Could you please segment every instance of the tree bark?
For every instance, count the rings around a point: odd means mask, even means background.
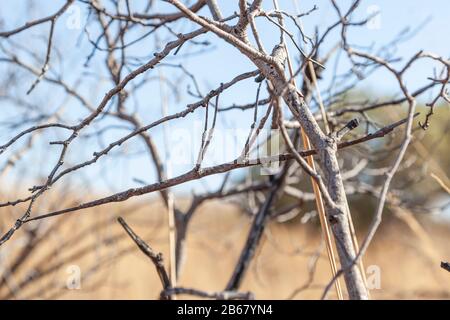
[[[345,270],[344,277],[348,293],[350,299],[368,299],[368,292],[357,264],[352,264],[356,256],[353,244],[347,215],[346,204],[346,197],[337,157],[337,141],[331,137],[326,136],[321,130],[303,99],[298,93],[294,86],[289,85],[286,91],[284,85],[277,84],[277,88],[281,91],[285,91],[283,98],[304,129],[314,147],[318,152],[318,164],[324,176],[325,182],[330,196],[334,202],[335,206],[331,206],[325,201],[326,214],[331,226],[336,242],[337,249],[341,265],[341,268]]]
[[[263,76],[271,82],[274,88],[274,94],[283,98],[309,138],[311,143],[317,151],[319,160],[318,164],[323,173],[328,192],[333,202],[333,206],[326,200],[325,205],[327,217],[330,222],[337,246],[337,249],[344,275],[347,289],[350,299],[368,299],[368,294],[360,271],[357,265],[352,263],[356,256],[349,227],[346,206],[346,198],[337,158],[337,140],[325,135],[319,126],[305,102],[302,95],[285,75],[285,63],[287,56],[284,44],[280,44],[275,47],[270,55],[260,51],[251,45],[247,35],[246,29],[249,23],[248,16],[250,12],[260,10],[261,0],[256,0],[247,11],[246,1],[241,1],[242,8],[238,23],[232,27],[223,24],[219,26],[204,18],[200,17],[186,7],[178,0],[165,0],[175,6],[191,20],[212,32],[237,49],[256,65]]]

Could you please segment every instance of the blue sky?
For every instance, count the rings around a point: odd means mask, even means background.
[[[448,40],[450,1],[442,0],[399,0],[395,1],[381,0],[363,1],[354,17],[366,17],[374,8],[380,10],[379,28],[360,28],[349,32],[350,43],[378,48],[390,42],[404,29],[418,30],[415,36],[393,48],[397,57],[408,58],[421,49],[431,51],[446,57],[450,57],[450,44]],[[86,58],[90,52],[91,46],[82,30],[72,30],[65,27],[68,16],[64,15],[57,24],[55,45],[60,52],[54,54],[50,71],[61,72],[65,80],[73,85],[77,83],[78,78],[73,76],[84,72],[89,79],[80,84],[80,91],[96,105],[112,84],[107,80],[101,53],[94,57],[87,68],[83,67]],[[123,146],[127,156],[117,157],[113,153],[90,168],[82,170],[76,185],[88,186],[92,181],[107,193],[139,185],[132,179],[137,178],[149,182],[155,182],[155,175],[141,144],[137,140]],[[224,81],[228,81],[242,72],[254,70],[254,66],[234,48],[212,35],[205,35],[197,40],[211,40],[214,49],[205,54],[188,56],[200,49],[194,46],[183,48],[179,55],[182,60],[171,57],[169,62],[182,64],[197,75],[201,89],[204,94]],[[63,1],[9,1],[2,4],[2,14],[3,24],[0,29],[5,30],[22,24],[28,19],[47,15],[61,5]],[[63,115],[75,122],[86,114],[74,100],[65,101],[63,92],[58,88],[45,85],[37,87],[31,95],[24,98],[38,104],[49,114],[64,105]],[[161,117],[160,98],[160,87],[157,81],[158,68],[134,81],[138,84],[144,78],[148,83],[136,94],[143,122],[147,124]],[[302,12],[316,5],[319,9],[303,19],[306,32],[311,35],[317,24],[320,31],[338,19],[328,0],[298,0]],[[25,169],[37,173],[56,161],[53,152],[49,152],[48,142],[66,137],[66,132],[51,130],[36,141],[44,148],[30,152],[21,164],[35,163]],[[104,145],[126,133],[118,130],[104,135],[104,141],[84,140],[75,143],[67,162],[73,164],[90,158],[93,151],[97,151]],[[179,78],[180,74],[171,67],[161,67],[161,74],[169,79],[178,79],[174,84],[181,92],[181,97],[169,96],[169,113],[180,111],[188,104],[197,100],[185,93],[190,79]],[[376,72],[370,79],[361,82],[357,88],[384,97],[398,91],[395,79],[387,72]],[[45,37],[49,25],[45,25],[11,38],[42,57],[45,53]],[[226,106],[235,103],[248,103],[255,100],[256,83],[251,79],[235,87],[220,98],[221,105]],[[237,111],[219,115],[218,128],[248,128],[252,121],[252,113]],[[200,125],[204,116],[203,111],[189,116],[192,121],[176,121],[167,128],[169,132],[184,128],[190,140],[199,143],[201,133],[193,124]],[[413,89],[427,83],[427,77],[433,76],[433,65],[424,61],[416,65],[413,72],[407,74],[407,84]],[[153,55],[154,40],[150,39],[131,47],[131,53],[144,61]],[[278,35],[269,23],[258,23],[263,41],[269,51],[276,42]],[[217,177],[211,177],[203,181],[177,187],[176,190],[186,192],[193,188],[199,190],[211,186],[217,186],[220,181]],[[17,111],[4,101],[0,121],[10,121],[17,117]],[[237,1],[218,0],[225,17],[237,9]],[[156,139],[163,155],[167,152],[162,137],[162,128],[150,132]],[[27,77],[16,89],[18,93],[26,92],[33,78]],[[182,23],[175,26],[176,32],[185,32],[195,27],[192,23]],[[293,0],[278,0],[282,9],[293,12]],[[177,175],[191,169],[191,165],[181,166],[173,166],[172,175]],[[15,132],[8,129],[0,129],[1,144]],[[339,33],[335,30],[325,46],[332,47],[339,39]],[[31,3],[36,9],[31,16],[18,14]],[[330,81],[331,66],[325,73],[321,86],[325,86]],[[77,4],[80,8],[83,23],[86,18],[86,10],[83,4]],[[40,67],[30,56],[24,53],[17,53],[22,57]],[[169,11],[174,10],[166,4],[156,0],[157,5]],[[191,149],[191,157],[195,158],[198,150],[194,145]],[[96,27],[89,27],[91,37],[96,37]],[[162,40],[174,38],[164,32],[160,34]],[[343,71],[350,66],[344,62],[337,67]],[[264,8],[270,9],[272,1],[264,0]],[[233,159],[237,155],[227,151],[227,160]],[[341,0],[343,7],[347,8],[351,1]],[[142,29],[131,35],[135,37],[146,31]],[[5,71],[6,65],[0,65],[0,70]],[[206,158],[205,164],[215,163]],[[91,75],[101,75],[100,80]],[[209,14],[205,9],[200,14]],[[57,58],[64,57],[62,61]]]

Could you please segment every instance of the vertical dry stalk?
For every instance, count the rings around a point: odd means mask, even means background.
[[[330,132],[329,124],[327,114],[324,107],[322,98],[318,84],[317,79],[316,73],[312,62],[310,60],[306,63],[309,69],[312,81],[316,92],[318,104],[321,112],[324,124],[326,134],[329,134]]]
[[[318,186],[314,179],[311,176],[311,182],[313,187],[313,191],[315,195],[315,199],[321,226],[322,232],[324,236],[326,243],[327,253],[333,277],[336,275],[337,271],[336,261],[333,249],[333,245],[327,219],[326,218],[325,210],[323,200]],[[311,146],[308,138],[303,129],[301,127],[301,132],[304,148],[308,150]],[[341,285],[338,279],[335,284],[337,295],[339,300],[343,300]],[[312,156],[306,157],[306,159],[311,168],[316,171],[314,160]]]
[[[446,192],[450,194],[450,187],[446,185],[444,181],[439,176],[434,173],[431,173],[430,175]]]
[[[168,216],[169,238],[169,247],[170,253],[169,270],[171,283],[175,288],[177,285],[177,276],[176,267],[177,263],[176,258],[176,231],[175,218],[174,201],[173,196],[170,191],[168,194],[168,205],[167,210]]]
[[[319,187],[314,179],[310,177],[313,189],[317,209],[320,221],[322,233],[325,239],[328,259],[330,264],[331,272],[333,277],[336,275],[337,271],[336,261],[333,249],[333,244],[325,212],[325,209],[322,197],[320,192]],[[286,46],[287,62],[289,73],[292,79],[292,82],[296,89],[298,89],[294,76],[294,73],[288,48]],[[308,137],[302,128],[300,128],[303,145],[306,150],[310,150],[311,146]],[[339,300],[343,300],[342,288],[338,279],[335,283],[336,292]],[[315,171],[316,171],[314,160],[312,156],[306,157],[306,159],[309,166]],[[313,66],[309,60],[309,63],[313,77],[317,89],[317,84]],[[277,0],[273,0],[274,6],[277,11],[279,10],[278,2]],[[327,125],[326,116],[325,115],[324,120]],[[317,90],[319,97],[321,93]],[[282,19],[280,19],[280,24],[282,24]],[[323,104],[321,104],[324,113]],[[326,126],[328,131],[330,129]]]
[[[318,84],[316,73],[313,64],[309,60],[307,64],[309,69],[311,77],[316,93],[319,106],[322,116],[324,124],[326,134],[330,134],[330,130],[329,125],[327,114],[325,109]],[[348,219],[351,234],[355,252],[359,252],[359,244],[357,239],[353,221],[347,199],[345,197],[345,203]],[[364,265],[362,259],[359,259],[359,265],[360,271],[365,285],[367,288],[367,282]],[[317,184],[313,180],[313,186],[318,189]],[[315,171],[313,160],[312,161],[313,165],[310,164]],[[321,199],[322,207],[323,210],[323,203]],[[319,196],[320,194],[320,190],[318,190]],[[333,276],[334,276],[336,272],[335,270]],[[329,233],[328,225],[327,230]],[[369,294],[369,290],[367,293]],[[292,70],[291,75],[292,77]],[[313,157],[307,157],[312,158]]]
[[[177,287],[177,269],[176,230],[175,216],[174,203],[174,199],[172,193],[167,189],[167,204],[168,226],[169,257],[169,269],[170,279],[173,287]],[[168,115],[168,102],[166,93],[164,89],[164,80],[160,69],[158,75],[159,73],[160,92],[161,100],[162,116],[164,117]],[[169,156],[166,149],[166,177],[170,177],[170,161]],[[167,138],[167,127],[164,123],[163,128],[163,133],[165,141],[165,146],[169,145]]]

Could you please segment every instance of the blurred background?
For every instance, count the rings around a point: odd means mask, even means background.
[[[153,263],[142,254],[116,221],[119,215],[157,252],[169,258],[167,210],[159,194],[152,193],[123,202],[88,209],[25,224],[10,240],[0,246],[0,299],[158,299],[162,287]],[[449,105],[441,99],[436,104],[429,129],[419,127],[440,87],[433,86],[417,96],[419,116],[414,123],[413,140],[391,186],[381,226],[363,259],[373,299],[450,299],[450,274],[440,267],[440,262],[450,260],[450,189]],[[87,106],[97,106],[107,91],[115,85],[110,72],[110,56],[120,59],[120,50],[108,50],[97,13],[86,1],[76,1],[55,23],[49,69],[30,94],[25,94],[34,83],[46,58],[49,24],[41,24],[10,37],[0,37],[0,146],[27,128],[50,122],[77,123],[91,112]],[[182,110],[225,82],[244,72],[254,71],[255,67],[234,48],[209,33],[183,45],[177,55],[171,55],[155,68],[135,79],[130,86],[124,107],[127,114],[140,116],[138,125],[112,114],[120,98],[113,98],[103,113],[72,142],[62,170],[91,159],[93,154],[136,128]],[[277,196],[268,222],[240,290],[253,292],[257,299],[319,299],[331,277],[309,177],[300,171],[289,183],[290,191]],[[258,168],[237,170],[170,187],[178,211],[185,212],[195,208],[188,230],[178,285],[220,292],[226,285],[242,249],[253,219],[265,197],[265,190],[237,193],[227,197],[197,199],[226,185],[227,189],[268,180]],[[445,37],[450,3],[444,0],[408,1],[367,0],[362,2],[351,18],[357,21],[370,17],[368,24],[349,29],[348,38],[353,46],[383,56],[398,68],[421,49],[449,59],[450,45]],[[336,127],[357,116],[362,125],[350,135],[355,137],[369,133],[405,117],[408,111],[406,103],[388,103],[402,98],[396,78],[382,68],[361,65],[362,76],[354,72],[352,62],[337,45],[341,40],[340,28],[335,28],[328,34],[317,55],[320,60],[327,59],[326,67],[320,75],[319,84],[327,111],[338,118]],[[159,178],[144,141],[136,138],[113,150],[97,162],[63,178],[33,204],[33,216],[70,207],[124,190],[156,182]],[[3,235],[28,208],[28,202],[14,202],[30,195],[30,187],[43,185],[58,159],[58,153],[49,142],[67,140],[68,133],[57,128],[50,128],[24,137],[0,154],[0,230]],[[403,136],[400,128],[386,137],[340,151],[339,158],[358,239],[363,240],[375,211],[384,175],[396,157]],[[254,118],[253,108],[241,107],[254,102],[259,84],[249,77],[220,95],[216,134],[202,165],[211,166],[233,160],[239,155]],[[148,130],[163,161],[166,178],[175,177],[192,169],[197,159],[205,115],[202,111]],[[122,41],[127,44],[122,77],[149,60],[180,32],[184,33],[197,29],[191,22],[182,19],[162,28],[142,25],[130,29]],[[3,3],[0,15],[0,32],[11,30],[30,21],[53,14],[66,2],[23,0]],[[311,12],[302,18],[305,35],[322,35],[339,18],[328,0],[285,1],[279,3],[286,12]],[[419,90],[438,77],[441,67],[436,61],[420,60],[405,75],[405,82],[412,93]],[[161,1],[132,1],[132,10],[169,13],[176,9]],[[257,24],[262,40],[271,49],[280,35],[268,21]],[[106,12],[126,12],[126,1],[98,1]],[[239,10],[236,1],[218,0],[225,18]],[[374,105],[384,103],[383,107],[361,113],[345,112],[348,108]],[[317,99],[312,98],[311,109],[320,119]],[[294,24],[288,21],[286,26],[300,39]],[[266,87],[262,86],[261,101],[269,96]],[[272,1],[263,1],[264,9],[272,9]],[[295,53],[295,65],[301,65],[301,55]],[[111,34],[121,29],[111,21]],[[211,16],[206,6],[197,13]],[[348,8],[352,1],[342,1],[343,8]],[[337,298],[332,289],[329,298]],[[183,1],[189,6],[197,1]]]

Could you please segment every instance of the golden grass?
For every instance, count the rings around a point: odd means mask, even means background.
[[[63,261],[61,267],[41,279],[19,289],[9,298],[117,299],[154,299],[158,297],[161,286],[153,265],[134,245],[115,221],[116,215],[124,215],[129,225],[155,249],[168,257],[167,232],[167,216],[162,205],[155,203],[134,210],[109,206],[93,211],[62,217],[52,222],[63,221],[62,225],[41,246],[18,273],[10,276],[17,284],[39,264],[39,271],[45,271],[59,261]],[[381,271],[381,290],[371,290],[372,299],[416,298],[450,298],[450,276],[439,267],[439,261],[433,261],[420,239],[400,220],[385,221],[366,257],[366,268],[377,264]],[[216,202],[211,202],[202,206],[193,218],[187,243],[187,259],[179,281],[180,286],[193,287],[210,291],[219,291],[224,288],[238,257],[250,224],[250,218],[242,215],[234,206]],[[271,223],[241,288],[255,293],[257,299],[285,299],[298,287],[302,286],[308,279],[309,254],[316,249],[320,241],[318,228],[297,223],[287,224]],[[324,286],[330,279],[329,264],[324,250],[318,262],[316,276],[310,288],[295,295],[295,299],[319,299]],[[450,255],[448,226],[425,222],[424,226],[433,244],[433,248],[445,261]],[[66,289],[67,269],[70,265],[79,265],[83,277],[80,290]],[[10,242],[0,249],[11,251],[3,261],[12,261],[14,257],[14,243]],[[68,247],[61,249],[65,240],[75,237],[80,233],[81,237]],[[90,247],[90,253],[79,258],[75,255]],[[107,261],[97,269],[90,270],[98,261]],[[88,228],[94,224],[100,224],[111,221],[107,226]],[[13,239],[17,240],[25,234],[21,230]],[[115,260],[107,260],[116,254],[123,254]],[[0,292],[3,296],[10,290],[4,287]]]

